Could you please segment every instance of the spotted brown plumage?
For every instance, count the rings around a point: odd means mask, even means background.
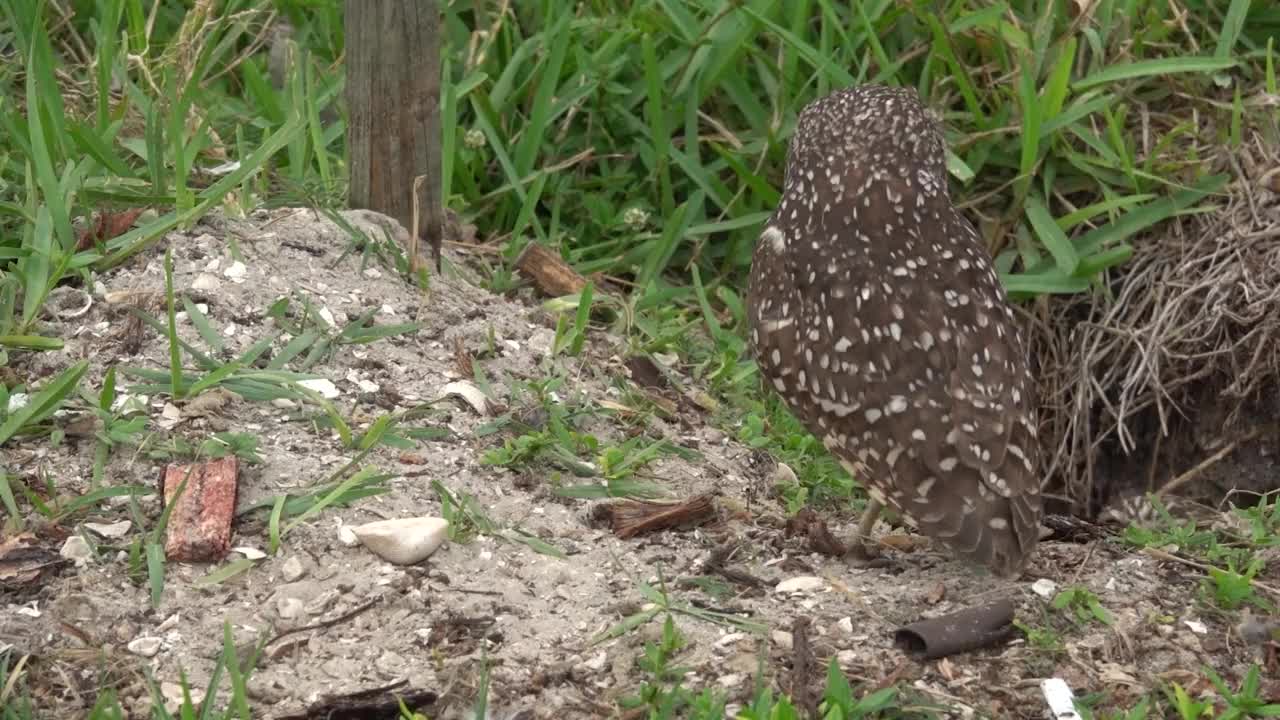
[[[1006,576],[1020,572],[1038,541],[1041,508],[1033,385],[1021,332],[985,246],[949,198],[942,133],[913,90],[882,86],[862,86],[838,91],[803,108],[790,143],[782,195],[755,248],[748,293],[751,341],[761,373],[797,417],[870,491],[873,498],[859,533],[868,532],[883,503],[960,556]]]

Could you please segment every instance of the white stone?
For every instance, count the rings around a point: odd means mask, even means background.
[[[151,658],[158,654],[163,642],[161,638],[149,636],[142,636],[132,640],[127,644],[127,648],[130,653],[144,657]]]
[[[196,291],[211,292],[215,292],[220,289],[221,283],[219,279],[211,273],[207,272],[200,272],[191,283],[191,289]]]
[[[1062,720],[1079,720],[1080,716],[1075,709],[1073,693],[1067,683],[1061,678],[1054,677],[1041,680],[1041,689],[1052,717]]]
[[[351,547],[357,545],[360,541],[350,526],[344,525],[340,525],[338,529],[338,539],[344,546]]]
[[[377,521],[353,527],[352,531],[365,547],[389,562],[401,565],[409,565],[417,563],[431,555],[442,545],[446,538],[448,522],[442,518],[430,517],[417,517]]]
[[[278,615],[284,619],[294,619],[301,616],[305,610],[305,604],[301,599],[293,597],[282,597],[277,599],[276,607]]]
[[[287,559],[283,564],[281,568],[281,578],[287,582],[292,583],[302,578],[306,574],[306,569],[298,558],[295,556]]]
[[[1034,582],[1031,587],[1032,591],[1041,597],[1046,599],[1051,597],[1055,594],[1057,587],[1055,582],[1047,578],[1041,578]]]
[[[791,633],[783,630],[774,630],[771,634],[771,638],[774,644],[780,648],[789,651],[793,649],[793,637]]]
[[[161,682],[161,695],[166,699],[166,709],[171,713],[176,713],[185,702],[182,687],[179,683],[169,682]],[[197,707],[203,700],[206,693],[200,688],[189,685],[188,690],[192,704]]]
[[[317,378],[297,381],[297,384],[312,391],[316,392],[326,399],[334,399],[340,396],[340,392],[331,380],[324,378]]]
[[[237,283],[243,283],[247,272],[246,266],[241,261],[235,261],[223,271],[223,275]]]
[[[798,576],[780,581],[774,590],[779,593],[792,593],[815,592],[826,588],[827,584],[823,578],[815,576]]]
[[[107,538],[120,538],[127,534],[132,526],[131,520],[123,520],[115,523],[100,523],[86,522],[84,526],[95,533]]]
[[[92,551],[88,543],[81,537],[77,535],[72,535],[66,539],[60,549],[59,553],[62,558],[73,561],[77,567],[82,567],[87,563],[92,556]]]

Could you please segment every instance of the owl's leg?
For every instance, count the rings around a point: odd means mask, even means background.
[[[869,545],[871,538],[871,532],[884,507],[883,503],[873,497],[868,499],[865,509],[861,517],[856,533],[847,550],[846,557],[853,561],[867,562],[875,558],[875,554]]]

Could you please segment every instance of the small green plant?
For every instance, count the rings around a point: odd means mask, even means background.
[[[1057,594],[1052,602],[1052,608],[1065,612],[1073,621],[1079,624],[1086,624],[1095,620],[1105,625],[1110,625],[1113,620],[1111,614],[1104,608],[1096,595],[1084,587],[1075,587],[1062,590]]]
[[[1202,701],[1192,698],[1178,683],[1172,683],[1165,691],[1166,697],[1172,709],[1180,720],[1196,720],[1207,717],[1213,717],[1212,712],[1213,705],[1212,701]]]
[[[722,694],[707,689],[700,695],[685,687],[682,681],[692,668],[675,665],[674,660],[687,645],[686,640],[676,627],[673,617],[668,614],[664,620],[661,637],[658,642],[647,641],[637,664],[646,677],[634,694],[622,698],[619,703],[626,711],[634,711],[642,707],[648,707],[648,716],[662,718],[684,717],[699,718],[722,718],[726,701]]]
[[[547,542],[516,528],[504,528],[490,517],[481,503],[472,495],[465,493],[456,493],[437,480],[432,480],[432,486],[441,502],[441,515],[448,523],[447,535],[451,541],[461,543],[468,542],[477,535],[484,535],[498,539],[521,543],[542,554],[562,559],[566,557],[561,550]]]
[[[1265,609],[1271,609],[1271,605],[1257,594],[1253,582],[1256,575],[1264,569],[1265,563],[1261,557],[1256,556],[1249,560],[1243,572],[1238,571],[1234,562],[1229,562],[1226,568],[1210,568],[1208,577],[1201,580],[1203,589],[1219,607],[1228,610],[1233,610],[1247,603]]]
[[[1039,627],[1030,625],[1016,619],[1013,624],[1023,632],[1029,646],[1041,651],[1056,654],[1064,651],[1065,647],[1061,634],[1056,630],[1050,627]]]
[[[0,449],[17,435],[48,434],[52,429],[40,425],[56,412],[76,390],[89,365],[89,361],[81,360],[64,370],[14,408],[13,393],[0,384]]]
[[[1143,697],[1131,708],[1127,710],[1119,710],[1115,709],[1096,711],[1087,705],[1085,701],[1077,699],[1075,707],[1082,720],[1147,720],[1150,710],[1152,700],[1148,697]]]
[[[1238,691],[1233,691],[1215,670],[1205,665],[1202,670],[1219,692],[1221,701],[1227,706],[1224,712],[1216,716],[1216,720],[1238,720],[1244,718],[1280,717],[1280,704],[1267,703],[1260,695],[1261,689],[1260,668],[1256,664],[1250,666]]]
[[[577,309],[571,326],[565,312],[559,314],[552,348],[552,355],[559,355],[563,353],[576,357],[582,353],[588,333],[593,297],[593,284],[589,281],[578,295],[566,302],[558,300],[552,301],[558,309],[563,305],[565,309]]]
[[[884,712],[897,707],[898,691],[896,687],[883,688],[861,698],[856,698],[846,676],[837,663],[836,658],[832,657],[828,665],[827,684],[820,710],[821,717],[825,720],[855,720],[878,717]]]
[[[1255,547],[1270,547],[1280,544],[1280,494],[1272,493],[1262,498],[1255,506],[1235,509],[1235,513],[1240,517],[1245,520],[1248,526],[1248,542]]]
[[[119,414],[113,408],[116,401],[116,369],[113,365],[107,372],[95,404],[90,397],[86,399],[91,411],[98,419],[102,427],[94,432],[97,442],[91,479],[91,489],[97,489],[101,485],[110,452],[119,445],[137,446],[142,443],[141,435],[145,432],[147,417],[135,407],[123,408]]]
[[[342,345],[367,344],[378,340],[416,332],[420,326],[414,322],[383,325],[374,324],[373,319],[379,309],[371,307],[339,328],[305,295],[295,292],[301,309],[295,312],[289,296],[281,297],[268,308],[267,314],[280,329],[294,337],[270,359],[267,369],[280,370],[291,364],[299,371],[305,371],[330,357],[335,348]]]

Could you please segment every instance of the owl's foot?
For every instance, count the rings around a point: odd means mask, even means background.
[[[845,559],[852,566],[862,568],[886,567],[892,564],[891,560],[880,555],[877,545],[871,537],[871,531],[883,508],[882,504],[873,499],[868,501],[866,508],[860,520],[856,535],[852,538],[846,550]]]
[[[859,536],[855,536],[850,542],[846,550],[844,559],[851,564],[858,566],[868,566],[881,557],[874,544],[870,542],[866,538]]]

